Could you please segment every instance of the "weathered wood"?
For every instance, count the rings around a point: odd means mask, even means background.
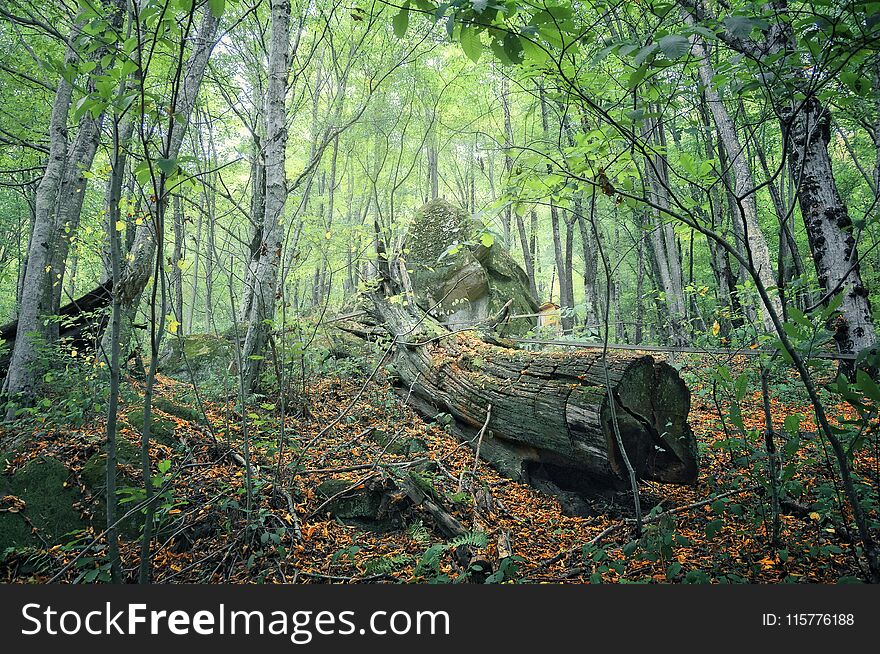
[[[419,317],[402,306],[375,295],[371,311],[374,318],[394,338],[393,365],[403,387],[414,396],[425,413],[425,402],[438,412],[448,412],[465,431],[478,430],[485,422],[488,406],[492,406],[488,437],[482,442],[481,455],[507,476],[528,481],[530,466],[546,466],[570,486],[619,486],[626,482],[626,467],[617,444],[612,420],[615,413],[625,451],[639,478],[667,483],[690,484],[696,482],[698,467],[695,440],[687,421],[691,394],[673,367],[639,354],[604,357],[598,352],[533,352],[488,344],[471,333],[451,333],[429,317]]]

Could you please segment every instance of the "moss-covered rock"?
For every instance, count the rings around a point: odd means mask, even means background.
[[[169,446],[173,446],[176,444],[175,435],[176,424],[169,419],[154,412],[151,412],[150,425],[150,439]],[[142,434],[144,426],[143,406],[135,406],[130,408],[124,413],[124,418],[131,428]]]
[[[80,479],[92,497],[93,503],[91,510],[94,514],[95,524],[103,527],[106,521],[106,454],[99,452],[90,457],[79,472]],[[120,437],[117,441],[117,460],[120,465],[140,467],[140,448],[126,438]],[[120,524],[120,530],[124,536],[132,538],[138,534],[142,520],[140,514],[135,514]],[[117,476],[117,484],[118,488],[135,485],[136,481],[122,474]]]
[[[496,242],[486,245],[480,237],[485,231],[482,226],[465,212],[443,200],[435,200],[424,205],[416,214],[408,232],[406,248],[407,266],[417,301],[424,308],[433,307],[433,315],[453,329],[469,326],[498,313],[509,300],[514,314],[531,314],[537,312],[537,303],[530,290],[527,276],[509,254],[502,243]],[[527,318],[514,320],[508,330],[515,333],[523,333],[534,327],[534,319]]]
[[[364,519],[375,520],[379,517],[383,504],[385,493],[381,485],[372,484],[362,485],[357,488],[351,489],[353,481],[342,479],[328,479],[320,484],[317,488],[318,492],[326,499],[333,498],[325,508],[330,514],[343,519]]]
[[[235,358],[233,333],[223,335],[205,334],[196,334],[168,339],[165,349],[159,363],[159,371],[170,377],[189,382],[194,378],[196,382],[216,381],[227,375],[230,364]]]
[[[204,416],[197,406],[189,406],[161,397],[154,397],[152,405],[155,408],[169,415],[191,422],[200,424],[204,422]]]
[[[91,456],[86,462],[79,473],[80,478],[87,489],[93,493],[101,492],[105,486],[106,474],[106,454],[100,452]],[[117,442],[117,460],[120,465],[138,466],[140,462],[140,448],[124,437],[118,437]]]
[[[425,452],[429,449],[423,439],[411,437],[399,437],[395,438],[396,434],[390,434],[383,430],[374,430],[371,434],[371,439],[384,449],[385,452],[397,455],[411,455]]]
[[[75,484],[69,482],[71,472],[63,463],[52,457],[40,457],[30,461],[11,475],[0,475],[0,496],[14,496],[24,502],[24,508],[14,512],[8,510],[0,512],[0,554],[7,548],[40,547],[45,543],[54,544],[64,542],[67,534],[84,529],[87,525],[76,506],[83,499]]]

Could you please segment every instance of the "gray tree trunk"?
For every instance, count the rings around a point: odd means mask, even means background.
[[[182,267],[184,260],[185,215],[180,195],[173,195],[173,249],[170,262],[171,268],[171,286],[173,302],[172,309],[177,323],[179,332],[183,333],[184,312],[183,295],[183,275]]]
[[[38,344],[35,335],[45,335],[46,331],[42,324],[41,316],[49,312],[51,259],[55,230],[54,212],[68,154],[68,138],[67,123],[72,97],[73,87],[65,78],[60,77],[50,115],[49,134],[49,154],[45,169],[36,191],[34,224],[29,244],[27,262],[22,283],[22,293],[18,316],[18,326],[4,390],[11,399],[19,399],[26,403],[32,399],[38,372],[35,368]],[[75,47],[82,26],[78,19],[71,31],[65,56],[65,65],[74,65],[78,59]],[[15,406],[10,406],[6,416],[7,421],[15,417]]]
[[[153,271],[153,260],[156,254],[157,236],[154,225],[161,225],[165,203],[164,199],[160,199],[150,204],[150,219],[144,221],[137,227],[125,266],[121,273],[119,287],[113,291],[120,294],[121,315],[120,340],[123,356],[127,358],[127,351],[132,334],[134,318],[144,290]],[[219,21],[207,7],[197,33],[194,37],[192,49],[184,65],[183,74],[174,111],[174,120],[165,153],[167,159],[177,159],[191,117],[209,59],[215,45]],[[104,335],[103,348],[110,352],[109,330]]]
[[[266,174],[266,201],[259,261],[254,276],[254,295],[242,351],[242,380],[246,390],[251,391],[255,388],[261,367],[259,358],[264,352],[275,311],[276,287],[282,251],[283,231],[280,222],[283,216],[286,199],[285,151],[287,138],[286,121],[286,99],[288,83],[288,53],[290,42],[291,5],[289,0],[270,0],[271,28],[268,65],[268,86],[265,111],[267,132],[265,152]]]
[[[652,209],[653,224],[648,233],[648,238],[667,309],[667,329],[670,342],[676,345],[685,345],[688,340],[686,330],[686,308],[682,284],[681,256],[672,226],[661,213],[659,209]],[[645,137],[648,142],[656,142],[661,151],[652,153],[648,159],[645,174],[648,194],[654,205],[661,208],[669,208],[667,165],[664,153],[665,143],[661,123],[657,120],[647,120],[645,128]]]
[[[567,265],[567,253],[571,250],[567,246],[568,238],[564,243],[561,229],[559,211],[555,199],[551,197],[550,202],[551,225],[554,247],[554,253],[559,290],[559,303],[563,310],[561,322],[564,331],[569,334],[573,326],[572,311],[574,303],[571,265]],[[539,97],[541,112],[542,126],[545,140],[550,143],[549,110],[548,103],[545,96],[543,85],[539,85]],[[552,167],[548,164],[548,173],[552,173]],[[569,233],[571,228],[567,225]]]
[[[746,152],[741,143],[734,124],[713,82],[715,72],[712,67],[702,38],[694,37],[691,50],[698,62],[698,70],[706,103],[713,117],[727,160],[730,164],[734,180],[733,193],[735,214],[731,218],[740,222],[744,241],[742,245],[747,259],[768,291],[772,307],[761,306],[764,327],[768,331],[773,332],[773,322],[770,317],[769,308],[782,316],[782,306],[777,293],[769,289],[776,287],[776,281],[767,243],[758,219],[755,184]]]

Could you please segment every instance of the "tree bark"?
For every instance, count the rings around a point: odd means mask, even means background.
[[[185,216],[180,195],[174,195],[173,200],[173,249],[170,261],[171,269],[171,285],[173,301],[172,309],[177,323],[177,330],[183,334],[184,311],[183,298],[183,276],[182,265],[184,265],[184,254]]]
[[[73,92],[72,84],[62,76],[59,80],[50,116],[49,133],[49,154],[44,172],[36,191],[34,224],[30,240],[26,267],[22,283],[21,304],[19,308],[15,344],[12,351],[8,374],[5,381],[5,390],[8,397],[27,403],[32,399],[39,370],[34,369],[37,357],[37,343],[34,336],[47,334],[40,318],[52,310],[49,301],[51,297],[51,260],[55,235],[54,211],[58,192],[62,183],[68,154],[68,135],[67,124]],[[73,66],[77,60],[75,45],[82,27],[78,18],[69,36],[65,60],[65,66]],[[16,412],[15,405],[10,405],[6,415],[7,420],[14,419]]]
[[[664,295],[667,312],[666,318],[669,341],[675,345],[683,345],[687,343],[686,324],[686,309],[682,281],[681,256],[672,226],[657,208],[652,211],[653,224],[647,234],[658,278]],[[643,136],[648,143],[656,143],[657,149],[646,158],[646,184],[648,195],[656,206],[665,208],[669,206],[668,183],[668,165],[664,154],[666,146],[665,135],[661,118],[647,120],[643,129]]]
[[[288,81],[288,53],[290,42],[291,5],[289,0],[272,0],[270,4],[271,26],[268,66],[268,85],[265,114],[267,131],[265,153],[266,183],[265,211],[259,253],[260,257],[254,275],[254,295],[242,351],[242,381],[246,390],[251,391],[255,388],[261,367],[259,358],[264,352],[275,310],[276,288],[282,251],[283,231],[281,226],[286,200],[285,148],[287,139],[286,120],[286,100]]]
[[[792,107],[783,108],[782,116],[790,173],[797,182],[797,195],[820,285],[826,302],[839,292],[843,294],[839,317],[834,323],[835,339],[841,353],[857,353],[874,345],[876,338],[868,292],[861,278],[859,255],[848,210],[838,193],[828,149],[830,137],[830,114],[815,97],[805,99],[797,111]]]
[[[706,103],[711,113],[733,175],[734,183],[732,194],[734,199],[732,220],[740,221],[744,240],[742,245],[748,259],[766,288],[771,289],[777,285],[767,243],[759,223],[756,196],[756,189],[748,158],[737,133],[733,120],[727,110],[713,81],[715,75],[702,38],[694,37],[692,51],[698,62],[698,71]],[[773,323],[767,307],[762,305],[762,318],[765,329],[772,333]],[[770,291],[772,309],[782,316],[782,306],[777,293]]]
[[[135,231],[134,239],[129,251],[126,264],[120,275],[119,287],[114,291],[120,293],[121,316],[120,341],[123,357],[127,357],[127,350],[132,333],[134,317],[144,290],[153,271],[152,263],[156,253],[158,236],[155,232],[155,226],[163,224],[163,214],[166,201],[161,195],[150,203],[150,219],[142,221]],[[177,159],[201,85],[207,64],[216,42],[219,21],[207,7],[197,33],[192,40],[193,47],[184,65],[183,75],[173,113],[174,120],[164,154],[167,159]],[[110,351],[111,346],[109,332],[104,335],[103,349]]]
[[[553,238],[556,273],[559,285],[559,303],[562,308],[561,324],[564,331],[570,333],[573,326],[572,311],[574,303],[573,296],[572,272],[568,255],[571,250],[568,246],[569,238],[563,241],[560,222],[560,212],[554,198],[550,197],[550,203],[551,225]],[[544,138],[549,142],[550,138],[549,115],[549,108],[542,83],[539,87],[539,97]],[[549,163],[547,169],[548,174],[553,172]],[[566,222],[569,234],[572,227]]]
[[[694,484],[698,469],[696,443],[687,421],[691,394],[672,367],[644,356],[603,357],[600,353],[582,351],[539,353],[505,348],[478,340],[472,335],[451,334],[429,317],[424,320],[376,295],[370,310],[374,319],[396,338],[393,366],[403,386],[423,402],[450,414],[464,427],[479,429],[485,420],[489,404],[492,408],[488,434],[480,453],[506,475],[525,482],[537,468],[548,473],[560,486],[578,489],[596,486],[627,487],[628,478],[611,421],[615,412],[624,448],[639,478],[674,484]]]

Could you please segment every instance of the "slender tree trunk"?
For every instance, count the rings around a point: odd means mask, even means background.
[[[288,82],[288,53],[290,42],[291,5],[289,0],[270,0],[271,28],[268,64],[268,85],[265,114],[266,118],[267,140],[265,151],[266,173],[266,201],[259,261],[254,276],[254,297],[242,351],[242,381],[245,389],[251,393],[256,386],[261,366],[259,357],[263,355],[274,315],[278,274],[282,251],[283,231],[281,226],[286,200],[285,148],[287,139],[286,120],[286,98]]]
[[[106,431],[106,516],[108,552],[111,565],[111,580],[115,583],[122,583],[122,578],[117,521],[117,425],[120,379],[120,349],[119,342],[121,319],[121,308],[116,291],[121,272],[121,255],[120,230],[115,227],[120,218],[121,186],[126,164],[124,150],[124,133],[120,135],[120,127],[118,117],[112,124],[113,133],[110,180],[108,184],[107,211],[107,221],[109,226],[110,274],[114,287],[109,330],[111,345],[109,361],[110,382]]]
[[[685,345],[688,339],[685,329],[686,310],[682,285],[681,257],[672,226],[661,214],[659,210],[653,209],[653,224],[648,233],[648,237],[659,281],[664,295],[667,312],[666,320],[670,342],[676,345]],[[665,140],[662,123],[658,118],[645,122],[646,137],[649,141],[655,140],[660,150],[651,155],[646,168],[647,188],[654,205],[662,208],[669,207],[667,162],[663,153],[665,149]]]
[[[184,311],[183,298],[183,278],[184,252],[185,216],[180,195],[175,194],[173,198],[173,249],[170,262],[171,266],[171,286],[173,301],[172,309],[177,323],[177,330],[183,332]]]
[[[538,292],[535,277],[535,266],[526,229],[523,218],[519,213],[515,213],[515,218],[520,244],[523,254],[525,267],[530,289],[534,297],[538,299]]]
[[[504,173],[505,183],[509,185],[513,169],[513,158],[511,154],[511,149],[514,145],[509,93],[509,79],[502,74],[501,85],[501,95],[503,112],[504,128]],[[513,207],[508,203],[502,216],[502,223],[505,235],[509,238],[513,213]],[[520,243],[523,250],[523,256],[525,260],[529,260],[529,252],[526,242],[522,238],[524,230],[520,230]],[[532,286],[534,286],[533,265],[530,277]],[[517,216],[518,230],[522,222],[521,216]]]
[[[637,244],[636,296],[635,299],[635,317],[634,336],[633,340],[634,344],[641,344],[643,337],[644,303],[643,299],[644,289],[645,264],[644,251],[644,239],[640,238]]]
[[[69,152],[57,199],[55,221],[55,241],[52,248],[50,264],[51,282],[46,290],[50,295],[45,301],[51,312],[56,315],[61,306],[68,255],[73,241],[78,233],[87,186],[87,173],[92,167],[99,143],[104,116],[103,110],[97,116],[87,109],[79,120],[76,138]],[[90,74],[86,89],[91,95],[96,92],[96,81],[104,74],[106,58],[114,59],[116,52],[109,46],[101,46],[89,57],[97,65]],[[127,0],[113,0],[108,21],[110,28],[118,30],[122,25],[126,12]],[[53,321],[49,325],[49,340],[57,339],[58,323]]]
[[[156,253],[156,243],[160,235],[155,233],[154,225],[162,225],[161,215],[165,202],[158,198],[150,206],[151,219],[145,220],[137,227],[129,251],[126,264],[120,275],[119,290],[122,315],[120,333],[120,340],[123,356],[127,357],[129,344],[132,335],[134,318],[144,290],[153,271],[152,261]],[[164,154],[169,159],[177,159],[201,85],[209,58],[216,42],[219,21],[207,7],[197,33],[192,39],[193,47],[183,67],[183,75],[177,95],[177,103],[174,109],[174,120]],[[109,333],[105,332],[103,346],[106,351],[110,351]]]
[[[541,271],[541,266],[538,254],[539,243],[538,240],[538,216],[536,208],[532,207],[530,214],[530,229],[529,256],[533,264],[535,284],[537,288],[537,298],[540,300],[544,295],[543,284],[539,282]]]
[[[193,260],[193,279],[190,291],[190,300],[186,308],[186,322],[185,333],[193,334],[194,324],[195,308],[198,302],[199,276],[201,265],[201,260],[202,236],[204,219],[203,212],[200,210],[196,225],[196,231],[194,245],[192,252]]]
[[[721,99],[713,80],[715,73],[710,63],[704,42],[700,37],[695,37],[692,46],[693,53],[698,62],[698,70],[706,103],[712,114],[719,136],[720,145],[724,148],[727,160],[730,164],[734,183],[732,191],[734,202],[732,207],[735,212],[732,219],[741,223],[746,257],[766,288],[771,289],[777,285],[767,243],[759,223],[754,179],[746,152],[741,143],[733,121]],[[772,331],[773,323],[767,307],[761,306],[764,326],[767,331]],[[781,315],[782,306],[777,293],[770,292],[772,308]]]
[[[266,189],[266,174],[264,154],[264,141],[256,133],[253,138],[252,149],[251,174],[251,196],[250,211],[251,231],[247,265],[245,275],[242,299],[239,306],[239,312],[238,323],[244,323],[249,319],[253,300],[255,283],[254,276],[259,263],[265,213]]]
[[[560,223],[559,209],[551,196],[550,201],[550,212],[556,270],[559,286],[559,296],[562,313],[561,323],[564,331],[570,333],[573,326],[572,312],[573,308],[572,277],[572,271],[570,265],[566,267],[566,245],[563,241]],[[543,83],[539,87],[539,96],[541,112],[542,126],[545,140],[550,141],[549,108],[545,95]],[[548,163],[547,171],[552,174],[552,168]]]

